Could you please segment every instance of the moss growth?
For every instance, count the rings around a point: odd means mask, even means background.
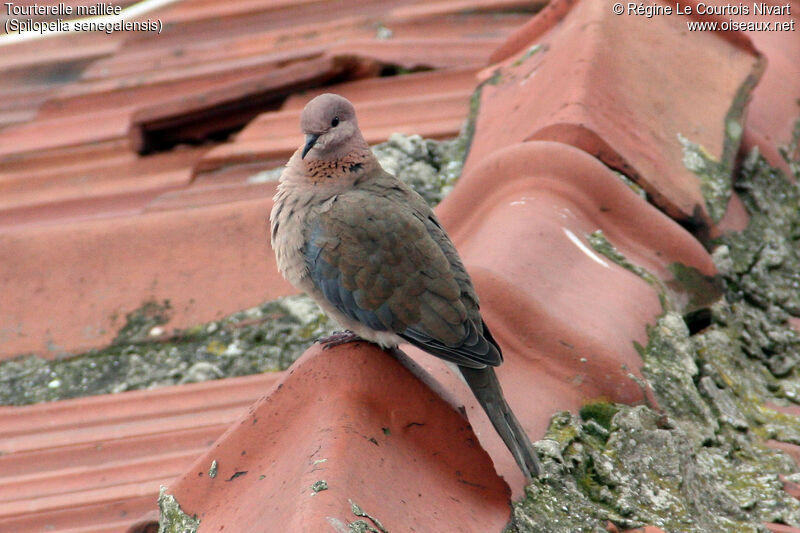
[[[697,176],[708,212],[713,222],[719,222],[724,215],[731,195],[731,183],[736,157],[740,146],[743,129],[743,117],[747,102],[765,67],[763,59],[759,60],[737,91],[724,120],[724,134],[722,152],[718,160],[702,146],[692,142],[679,133],[678,139],[683,148],[683,161],[685,166]]]
[[[162,302],[152,301],[145,302],[141,307],[126,315],[126,322],[112,342],[112,344],[128,344],[146,342],[162,334],[164,329],[159,327],[169,322],[171,315],[171,305],[167,299]]]
[[[650,329],[648,345],[641,351],[644,364],[642,368],[642,372],[651,386],[660,404],[697,446],[712,441],[714,433],[718,428],[710,408],[695,385],[699,372],[695,357],[695,352],[688,328],[679,314],[667,313]]]
[[[642,199],[646,201],[648,200],[646,191],[640,186],[621,172],[611,169],[612,172],[630,189],[638,196]]]
[[[0,363],[0,404],[18,405],[222,378],[285,369],[318,338],[332,333],[337,327],[307,296],[294,296],[265,303],[257,307],[236,313],[221,320],[169,332],[163,326],[169,322],[171,311],[170,302],[147,302],[126,316],[127,320],[110,346],[53,360],[32,356],[22,356]],[[469,137],[467,125],[456,139],[440,141],[395,134],[386,142],[372,147],[384,167],[414,188],[433,206],[442,200],[451,189],[461,173]],[[250,178],[251,183],[278,180],[282,167],[257,174]]]
[[[388,533],[380,521],[376,518],[370,515],[357,505],[353,500],[349,500],[352,513],[358,517],[367,518],[371,523],[371,524],[364,520],[357,520],[349,524],[349,531],[353,533]]]
[[[768,408],[769,404],[800,403],[800,340],[786,320],[796,312],[799,245],[800,196],[797,184],[789,183],[755,153],[745,163],[735,186],[752,216],[747,230],[722,236],[713,257],[722,275],[724,295],[720,296],[718,280],[710,280],[680,266],[671,269],[676,281],[665,284],[624,258],[601,234],[595,234],[593,245],[608,257],[648,280],[662,295],[666,313],[650,328],[647,346],[639,347],[644,362],[642,371],[655,394],[662,412],[642,407],[590,403],[581,410],[580,418],[564,412],[553,417],[546,439],[537,443],[545,474],[526,489],[526,499],[516,504],[507,532],[546,532],[604,531],[607,519],[624,529],[648,523],[670,532],[734,531],[745,532],[766,531],[762,523],[771,522],[800,526],[800,503],[783,491],[779,475],[797,472],[797,466],[788,456],[765,445],[766,438],[800,444],[800,418]],[[708,322],[693,332],[677,311],[701,307],[708,312]],[[681,291],[689,296],[682,305],[674,295]]]
[[[731,194],[731,161],[719,161],[702,146],[697,144],[678,134],[678,138],[683,148],[683,162],[685,167],[697,176],[700,183],[700,188],[706,203],[707,208],[712,221],[717,222],[723,217]]]
[[[439,203],[452,189],[462,170],[465,151],[465,137],[462,135],[452,140],[440,141],[425,139],[417,135],[408,136],[396,133],[390,136],[387,142],[374,146],[373,151],[384,169],[411,186],[433,207]]]
[[[482,92],[485,85],[498,85],[502,79],[499,69],[494,72],[492,76],[478,85],[471,95],[469,111],[467,118],[461,130],[459,137],[462,141],[464,152],[463,150],[462,164],[466,159],[470,150],[476,127],[480,109]]]
[[[604,402],[597,402],[584,405],[579,412],[580,417],[587,422],[591,420],[595,421],[599,425],[606,430],[610,429],[612,417],[619,411],[619,407],[615,404]]]
[[[512,63],[512,66],[515,67],[522,65],[525,61],[534,55],[538,52],[543,48],[541,44],[534,44],[527,49],[521,56]]]
[[[673,274],[674,278],[665,282],[642,267],[631,262],[608,241],[600,229],[586,236],[594,250],[608,258],[620,266],[634,273],[656,289],[659,295],[662,308],[665,312],[680,311],[686,314],[692,314],[699,310],[706,309],[722,295],[722,280],[716,276],[712,277],[706,276],[693,268],[679,263],[674,263],[668,266],[668,270]]]
[[[605,526],[609,515],[590,495],[591,491],[586,488],[592,485],[591,476],[579,476],[580,471],[585,471],[586,463],[577,464],[573,463],[573,457],[584,458],[585,445],[580,438],[580,424],[568,413],[561,413],[554,415],[550,427],[560,434],[572,434],[576,436],[567,441],[546,439],[535,443],[541,458],[542,470],[540,477],[525,488],[526,498],[513,506],[511,524],[505,529],[506,533],[553,533],[606,532]],[[570,426],[568,430],[563,426]]]
[[[158,533],[195,533],[198,529],[201,521],[196,517],[191,517],[185,514],[180,507],[174,496],[166,493],[166,487],[161,486],[158,501],[160,513]]]
[[[673,299],[679,302],[679,306],[685,313],[700,309],[707,308],[721,297],[723,288],[721,278],[717,276],[711,277],[704,275],[694,268],[678,263],[674,263],[668,266],[669,271],[673,274],[674,278],[665,283]]]
[[[779,152],[785,160],[789,166],[790,171],[796,176],[800,176],[800,118],[795,123],[790,141],[787,145],[779,147]],[[798,105],[800,105],[800,101],[798,101]]]
[[[729,288],[729,298],[735,301],[744,298],[762,309],[768,309],[771,304],[795,316],[800,316],[800,255],[797,250],[800,243],[800,190],[797,185],[786,180],[777,169],[771,168],[755,150],[744,161],[740,178],[735,185],[751,217],[748,227],[742,232],[724,236],[718,241],[727,247],[728,255],[723,265]]]
[[[0,363],[0,403],[17,405],[192,382],[285,369],[319,337],[332,333],[336,326],[324,314],[311,299],[305,296],[293,296],[265,303],[260,306],[236,313],[224,319],[186,329],[167,332],[162,327],[168,317],[168,306],[150,302],[128,316],[129,320],[110,347],[65,358],[50,360],[33,356],[21,357]]]
[[[631,262],[609,242],[601,230],[597,230],[586,237],[588,241],[594,250],[608,258],[615,263],[632,272],[641,278],[646,282],[657,290],[662,308],[666,311],[670,311],[675,309],[675,304],[666,285],[656,276],[652,274],[644,268]]]
[[[731,339],[714,328],[692,338],[679,315],[667,313],[653,330],[648,346],[643,348],[646,375],[664,411],[660,414],[647,407],[598,404],[583,407],[580,419],[564,412],[553,417],[546,439],[537,443],[545,474],[526,489],[526,499],[516,504],[508,532],[546,532],[603,531],[608,520],[625,529],[651,523],[667,531],[763,531],[759,523],[770,520],[797,525],[800,521],[800,504],[783,491],[777,475],[797,470],[789,457],[764,446],[758,420],[739,404],[753,405],[749,412],[784,430],[798,426],[797,420],[779,420],[763,404],[748,395],[741,399],[736,393],[713,382],[700,351],[708,357],[710,347],[730,353],[729,348],[712,337]],[[740,376],[727,367],[726,374],[738,384]]]

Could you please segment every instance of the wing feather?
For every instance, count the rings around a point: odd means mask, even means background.
[[[502,355],[485,327],[477,309],[477,297],[452,243],[431,213],[419,213],[390,198],[370,196],[353,191],[340,196],[314,221],[304,251],[309,276],[325,298],[339,311],[347,317],[377,331],[391,331],[427,352],[460,365],[476,368],[501,364]]]

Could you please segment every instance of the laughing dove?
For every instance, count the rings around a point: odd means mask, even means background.
[[[354,108],[348,100],[335,94],[324,94],[307,103],[300,120],[306,143],[293,154],[281,176],[270,218],[272,243],[281,273],[291,284],[311,295],[326,312],[349,332],[320,341],[328,346],[362,338],[389,349],[405,341],[456,365],[528,480],[539,473],[539,465],[530,440],[505,401],[493,367],[502,364],[501,350],[481,318],[476,292],[454,246],[429,206],[415,191],[382,169],[358,128]]]

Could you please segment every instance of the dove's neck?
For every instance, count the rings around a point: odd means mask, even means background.
[[[340,157],[323,158],[301,157],[300,151],[296,152],[288,162],[286,171],[281,175],[281,185],[288,188],[304,188],[311,187],[333,191],[345,189],[353,186],[366,176],[370,174],[379,164],[369,147],[365,144],[363,148],[349,151]]]

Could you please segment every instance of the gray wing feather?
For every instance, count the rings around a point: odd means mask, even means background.
[[[377,331],[391,331],[427,352],[460,365],[475,368],[500,365],[503,356],[478,314],[474,291],[452,244],[433,218],[426,220],[415,214],[402,215],[386,206],[382,209],[359,202],[349,202],[343,207],[333,206],[327,220],[315,220],[304,249],[305,260],[310,278],[326,299],[339,311],[347,317]],[[387,230],[376,233],[376,227],[390,220],[398,233],[389,238],[376,240],[376,235],[387,235]],[[391,272],[374,271],[376,261],[382,267],[392,264]],[[379,291],[378,280],[389,286]],[[363,220],[368,220],[371,225],[364,229]]]
[[[360,307],[356,302],[354,292],[345,288],[342,282],[342,273],[321,257],[322,247],[321,238],[323,232],[318,222],[313,228],[305,248],[304,253],[309,274],[312,280],[330,303],[347,317],[366,325],[374,330],[385,331],[389,329],[387,324],[391,324],[391,312],[387,313],[388,309],[383,310],[379,308],[377,313]]]

